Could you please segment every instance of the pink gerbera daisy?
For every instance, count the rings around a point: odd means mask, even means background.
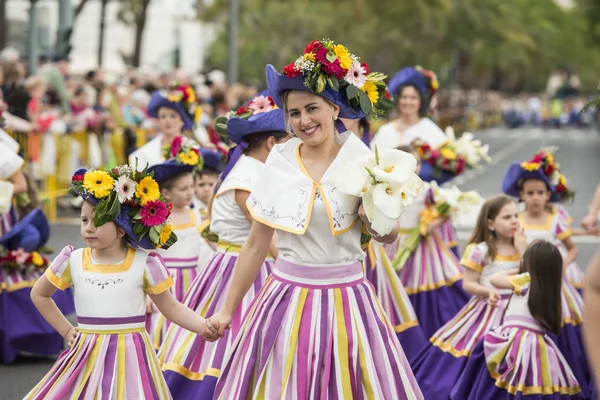
[[[253,114],[255,114],[267,112],[273,110],[273,106],[271,102],[267,96],[257,96],[248,106],[253,112]]]
[[[364,67],[357,61],[354,61],[347,74],[343,79],[348,83],[360,88],[364,86],[367,80],[366,71]]]
[[[166,220],[169,215],[169,211],[167,207],[164,203],[159,200],[155,200],[153,201],[149,201],[140,209],[141,223],[148,227],[160,225]]]

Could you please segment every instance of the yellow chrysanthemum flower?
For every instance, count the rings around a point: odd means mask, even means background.
[[[540,163],[536,163],[525,162],[521,163],[521,165],[522,168],[528,171],[534,171],[540,168],[541,164]]]
[[[432,89],[437,90],[439,87],[439,82],[435,79],[433,79],[431,83],[431,85]]]
[[[34,253],[31,253],[32,258],[32,262],[35,266],[39,266],[38,267],[43,265],[44,261],[41,255],[37,252],[33,252]]]
[[[444,148],[440,149],[440,153],[443,158],[450,160],[455,160],[457,156],[455,152],[451,149],[446,147],[447,148]]]
[[[305,53],[303,57],[305,61],[306,60],[311,61],[311,62],[315,62],[315,55],[311,52],[309,53]]]
[[[172,225],[170,224],[165,224],[160,233],[159,238],[159,244],[162,246],[168,241],[171,235],[172,231]]]
[[[84,177],[83,185],[86,191],[90,193],[95,197],[99,199],[108,196],[114,188],[114,181],[112,177],[103,171],[90,171],[85,174]]]
[[[181,153],[179,156],[182,162],[183,163],[189,165],[197,165],[199,161],[199,158],[197,153],[191,150],[186,153]]]
[[[553,163],[554,165],[555,160],[553,155],[548,153],[546,156],[546,159],[548,163],[552,165]]]
[[[363,85],[360,89],[365,92],[368,96],[371,102],[371,103],[375,104],[378,101],[379,95],[376,84],[370,81],[367,81],[364,86]]]
[[[352,60],[349,53],[348,49],[344,46],[340,44],[333,46],[334,53],[335,53],[340,63],[340,66],[345,69],[349,69],[350,68],[352,64]]]
[[[159,186],[155,180],[151,177],[147,176],[140,181],[136,186],[136,196],[139,198],[142,205],[145,205],[147,202],[159,199],[160,195],[160,191]]]

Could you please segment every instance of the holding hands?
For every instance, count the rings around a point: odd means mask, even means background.
[[[211,318],[206,319],[204,324],[201,328],[199,334],[207,341],[212,342],[218,339],[223,337],[226,329],[230,329],[231,327],[232,316],[220,310],[219,312],[210,317]]]

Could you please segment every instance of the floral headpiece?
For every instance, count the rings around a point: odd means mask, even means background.
[[[574,198],[575,192],[568,188],[566,177],[560,172],[560,165],[555,160],[554,155],[559,148],[555,146],[550,146],[543,148],[532,157],[529,161],[521,163],[522,168],[528,171],[533,171],[541,169],[552,185],[554,186],[556,194],[561,200],[569,200]]]
[[[376,72],[371,72],[369,66],[352,53],[344,46],[340,44],[335,44],[331,39],[313,40],[307,45],[302,56],[295,61],[285,66],[282,71],[283,75],[292,78],[304,75],[304,85],[314,93],[320,94],[329,86],[333,91],[345,93],[350,106],[361,110],[364,114],[384,115],[384,108],[379,101],[384,98],[386,87],[385,80],[387,75]]]
[[[176,242],[177,238],[173,232],[169,217],[171,213],[171,206],[160,193],[159,186],[151,174],[147,173],[147,168],[140,172],[126,164],[106,171],[90,169],[90,170],[81,169],[75,172],[72,178],[72,189],[83,198],[96,206],[94,221],[95,226],[101,226],[108,222],[115,222],[125,231],[129,241],[133,246],[148,249],[161,248],[166,249]]]
[[[431,99],[439,89],[439,82],[436,75],[433,71],[425,69],[420,66],[416,66],[415,69],[421,73],[425,79],[425,80],[429,94],[429,99]]]
[[[246,105],[239,108],[235,111],[229,111],[226,115],[215,118],[215,129],[225,140],[228,136],[227,129],[227,122],[231,117],[235,117],[247,119],[254,115],[271,111],[278,108],[271,96],[260,95],[255,97]]]
[[[174,82],[168,86],[167,98],[169,101],[179,103],[195,124],[199,122],[202,113],[202,109],[197,103],[197,98],[194,89],[189,85],[185,85],[178,82]]]
[[[204,162],[201,154],[199,144],[189,138],[181,136],[178,136],[173,139],[170,146],[165,146],[163,149],[163,157],[168,160],[172,160],[176,164],[182,164],[192,166],[197,170],[200,171],[203,167]]]

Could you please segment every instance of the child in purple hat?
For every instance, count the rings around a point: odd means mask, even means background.
[[[168,289],[174,283],[160,255],[152,250],[171,247],[177,240],[169,220],[170,210],[154,179],[144,171],[138,172],[127,166],[119,166],[109,171],[78,169],[72,179],[72,189],[85,200],[81,210],[81,234],[88,247],[78,250],[69,245],[63,249],[32,289],[31,299],[42,315],[68,342],[69,348],[61,355],[48,373],[24,399],[130,398],[165,399],[172,398],[160,369],[160,365],[145,329],[145,306],[147,293],[167,318],[191,331],[201,333],[205,328],[205,320],[175,300]],[[75,328],[57,308],[50,296],[57,290],[62,290],[74,286],[78,324]]]

